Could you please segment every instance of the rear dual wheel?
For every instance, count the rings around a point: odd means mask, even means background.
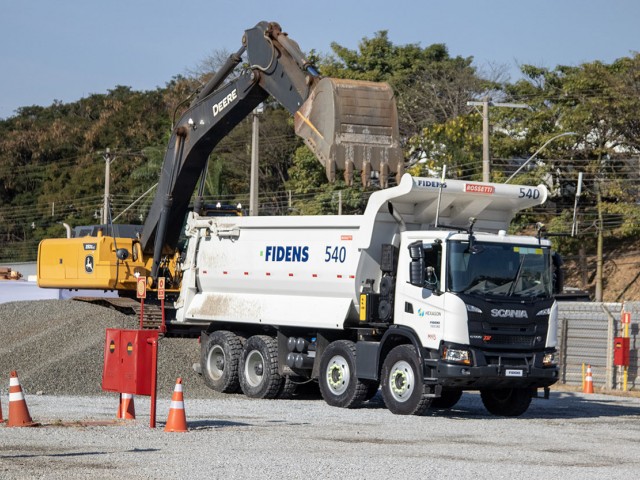
[[[217,392],[224,393],[230,393],[237,392],[239,388],[238,366],[240,361],[242,350],[242,339],[232,332],[220,330],[212,333],[209,337],[201,352],[201,362],[202,374],[205,385]]]
[[[251,398],[272,399],[277,397],[282,390],[284,378],[279,375],[278,370],[277,341],[273,338],[265,335],[257,335],[248,338],[242,350],[242,354],[240,364],[239,381],[242,392],[247,396]]]

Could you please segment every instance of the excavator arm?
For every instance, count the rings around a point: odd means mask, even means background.
[[[258,105],[270,95],[295,116],[296,133],[302,137],[326,168],[329,179],[334,181],[336,168],[345,170],[348,184],[355,169],[363,171],[363,183],[368,183],[372,167],[378,170],[384,187],[390,172],[402,172],[402,156],[397,134],[397,117],[392,91],[387,84],[321,78],[316,69],[304,56],[298,45],[283,32],[277,23],[261,22],[245,32],[242,48],[234,54],[202,90],[175,126],[165,156],[158,189],[145,223],[142,235],[142,249],[150,255],[153,250],[152,278],[156,279],[162,256],[174,252],[181,232],[174,226],[182,224],[198,180],[205,169],[210,153],[225,136]],[[223,84],[246,52],[249,67],[237,77]]]
[[[147,254],[153,252],[154,262],[151,276],[155,279],[162,255],[170,253],[175,249],[180,232],[177,228],[168,227],[182,224],[198,180],[205,169],[210,154],[217,144],[240,122],[271,94],[290,112],[298,110],[319,78],[316,72],[306,61],[296,44],[287,38],[276,23],[262,22],[244,33],[242,49],[236,52],[202,90],[174,127],[165,156],[156,196],[146,219],[142,235],[142,247]],[[250,67],[237,77],[221,86],[240,61],[245,50]]]
[[[65,288],[114,289],[130,294],[136,291],[137,280],[140,276],[153,279],[150,284],[153,289],[159,275],[168,276],[171,290],[176,293],[180,286],[179,262],[177,245],[182,224],[199,179],[206,175],[207,160],[218,143],[259,104],[270,95],[294,116],[295,130],[325,167],[329,180],[335,180],[337,170],[344,170],[346,183],[351,185],[355,171],[361,171],[363,184],[368,185],[373,170],[378,171],[380,185],[384,188],[391,173],[402,174],[403,159],[399,139],[395,101],[389,84],[322,78],[315,67],[306,59],[296,42],[290,39],[277,23],[261,22],[244,33],[241,49],[235,52],[201,90],[175,125],[165,155],[157,192],[143,227],[141,238],[118,238],[99,231],[96,235],[64,239],[46,239],[40,243],[38,255],[38,284],[42,287]],[[245,56],[247,65],[240,75],[233,77],[234,70]]]

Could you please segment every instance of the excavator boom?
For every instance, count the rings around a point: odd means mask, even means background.
[[[315,67],[309,63],[296,43],[283,32],[277,23],[260,22],[243,36],[243,46],[211,80],[176,124],[166,152],[157,194],[146,220],[142,236],[143,251],[150,253],[153,245],[153,267],[151,275],[155,279],[163,255],[170,254],[175,250],[180,232],[175,226],[182,224],[198,180],[205,168],[210,153],[227,134],[258,105],[270,95],[295,116],[295,130],[325,166],[329,180],[334,181],[338,169],[345,170],[345,179],[349,185],[355,169],[363,171],[363,183],[368,184],[372,168],[379,171],[382,185],[386,186],[389,173],[402,173],[402,158],[393,93],[387,84],[320,77]],[[242,74],[222,85],[245,51],[249,66]]]
[[[151,277],[148,285],[153,285],[160,273],[173,272],[174,287],[178,288],[177,247],[181,228],[199,179],[205,176],[208,158],[218,143],[262,102],[271,96],[294,116],[295,130],[326,168],[328,179],[334,182],[337,170],[344,170],[346,183],[351,185],[355,171],[361,171],[363,184],[368,186],[372,170],[377,170],[381,187],[386,187],[390,173],[402,174],[403,158],[399,140],[396,106],[392,90],[388,84],[320,77],[316,67],[307,60],[296,42],[289,38],[276,22],[261,22],[245,32],[240,49],[232,55],[201,90],[174,126],[165,155],[157,191],[143,228],[140,240],[131,242],[105,236],[94,242],[77,239],[42,241],[38,256],[39,285],[44,287],[114,289],[131,290],[138,276]],[[103,273],[100,280],[94,280],[93,267],[87,267],[88,256],[95,260],[95,269]],[[231,78],[235,68],[242,62],[244,55],[247,64],[240,75]]]

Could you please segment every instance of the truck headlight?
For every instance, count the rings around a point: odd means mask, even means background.
[[[448,362],[457,363],[467,365],[471,365],[471,356],[469,351],[467,350],[444,347],[442,354],[442,359]]]
[[[545,353],[543,357],[542,362],[543,366],[548,367],[557,365],[556,364],[555,357],[555,353]]]

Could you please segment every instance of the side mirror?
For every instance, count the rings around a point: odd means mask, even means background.
[[[425,265],[423,259],[416,260],[412,260],[410,263],[410,275],[409,284],[423,288],[424,288],[425,284]]]
[[[423,288],[425,281],[425,269],[423,245],[422,241],[417,241],[408,245],[409,253],[411,260],[410,264],[409,281],[410,284]]]
[[[561,294],[564,288],[564,273],[562,269],[563,261],[561,256],[556,252],[552,253],[553,277],[553,292],[556,294]]]
[[[118,259],[123,261],[129,258],[129,253],[126,249],[122,248],[116,250],[116,255]]]

